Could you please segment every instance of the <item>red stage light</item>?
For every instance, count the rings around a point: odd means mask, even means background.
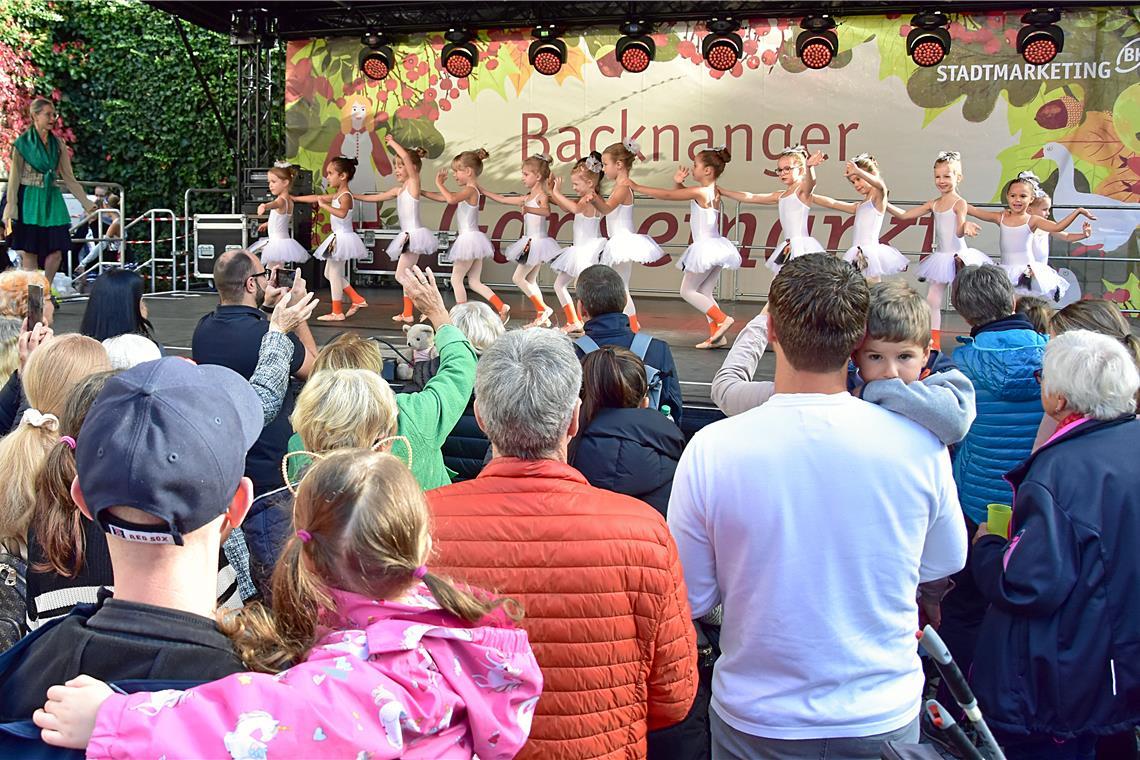
[[[816,41],[805,45],[801,51],[800,56],[802,61],[807,68],[814,69],[819,69],[826,68],[830,63],[833,57],[831,48],[824,43]]]
[[[1031,11],[1022,16],[1022,22],[1026,24],[1018,33],[1016,41],[1017,50],[1027,63],[1040,66],[1052,62],[1058,54],[1063,51],[1064,33],[1056,24],[1060,19],[1060,13],[1052,9]]]
[[[927,12],[914,15],[911,22],[914,28],[908,33],[906,45],[908,54],[917,65],[924,67],[930,67],[941,63],[949,52],[951,45],[951,39],[946,27],[950,20],[940,12]]]
[[[648,34],[650,27],[645,21],[637,20],[630,20],[623,23],[619,28],[622,35],[616,43],[615,56],[624,70],[633,73],[640,73],[646,70],[655,57],[655,44]]]
[[[703,43],[703,55],[710,68],[719,71],[729,71],[736,65],[742,54],[742,42],[737,34],[709,35]]]
[[[805,17],[800,26],[805,30],[798,35],[796,45],[797,55],[806,67],[810,69],[820,69],[828,67],[838,51],[838,39],[834,31],[835,23],[831,16],[824,16]]]
[[[388,76],[392,68],[393,53],[391,48],[382,45],[374,49],[365,48],[361,53],[359,60],[359,66],[365,76],[372,80],[383,80]]]
[[[567,48],[563,41],[554,36],[555,32],[552,27],[536,27],[532,33],[536,38],[529,48],[528,57],[530,63],[538,73],[548,76],[552,76],[558,73],[566,61],[567,55]]]
[[[441,55],[444,68],[453,78],[467,78],[474,70],[478,56],[477,51],[471,42],[446,44]]]

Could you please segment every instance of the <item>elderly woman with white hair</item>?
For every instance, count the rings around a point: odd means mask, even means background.
[[[1058,422],[1057,430],[1045,444],[1006,476],[1015,490],[1010,538],[989,533],[986,523],[979,526],[972,561],[973,576],[990,605],[981,628],[972,672],[976,694],[1008,758],[1094,758],[1097,743],[1131,731],[1140,721],[1140,525],[1140,470],[1135,453],[1140,449],[1140,422],[1136,418],[1136,396],[1140,379],[1135,362],[1118,340],[1086,330],[1074,330],[1055,337],[1047,346],[1040,380],[1043,411]]]

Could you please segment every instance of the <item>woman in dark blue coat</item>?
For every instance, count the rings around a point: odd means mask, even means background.
[[[675,469],[685,444],[684,436],[675,424],[660,412],[648,408],[646,372],[642,360],[628,350],[614,346],[604,346],[584,357],[583,366],[583,384],[579,434],[571,444],[570,464],[579,470],[593,486],[642,499],[665,516]]]
[[[986,523],[979,525],[971,565],[978,587],[990,604],[982,624],[971,675],[982,710],[1009,758],[1093,759],[1097,743],[1121,738],[1135,752],[1134,726],[1140,723],[1140,525],[1140,469],[1135,456],[1140,447],[1140,424],[1135,415],[1140,376],[1130,354],[1113,338],[1079,329],[1054,338],[1045,350],[1041,393],[1043,409],[1059,423],[1054,435],[1023,463],[1006,475],[1015,490],[1010,538],[990,534]]]

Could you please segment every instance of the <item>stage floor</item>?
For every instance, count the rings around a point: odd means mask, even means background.
[[[679,298],[638,297],[639,317],[643,330],[669,343],[675,358],[686,404],[710,405],[710,383],[726,354],[725,350],[704,351],[692,347],[706,335],[705,319]],[[192,335],[198,320],[217,305],[216,293],[208,291],[166,295],[146,296],[145,302],[159,338],[172,354],[189,356]],[[331,323],[312,320],[310,324],[317,343],[321,345],[346,330],[381,336],[400,347],[406,345],[400,326],[389,319],[401,309],[401,292],[394,288],[360,289],[370,305],[348,321]],[[77,331],[86,305],[86,296],[66,301],[55,314],[56,332]],[[763,307],[760,302],[721,302],[722,308],[738,321],[730,333],[730,339]],[[504,299],[511,305],[513,317],[507,329],[520,328],[533,317],[533,309],[520,293]],[[945,345],[950,352],[956,344],[954,337],[969,332],[957,313],[944,313]],[[773,379],[774,358],[769,352],[762,360],[756,378]],[[314,315],[329,313],[326,291],[319,294],[325,300]],[[445,293],[445,301],[451,306],[450,293]]]

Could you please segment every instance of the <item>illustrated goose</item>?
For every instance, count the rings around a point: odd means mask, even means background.
[[[1057,164],[1058,178],[1053,198],[1054,205],[1064,211],[1078,207],[1087,207],[1097,219],[1093,224],[1092,235],[1081,243],[1087,248],[1098,248],[1105,252],[1114,251],[1128,242],[1140,222],[1140,210],[1128,207],[1121,200],[1097,194],[1080,192],[1075,188],[1074,177],[1075,171],[1071,154],[1066,147],[1058,143],[1050,142],[1034,155],[1035,159],[1047,158]],[[1100,205],[1107,208],[1092,208]]]

